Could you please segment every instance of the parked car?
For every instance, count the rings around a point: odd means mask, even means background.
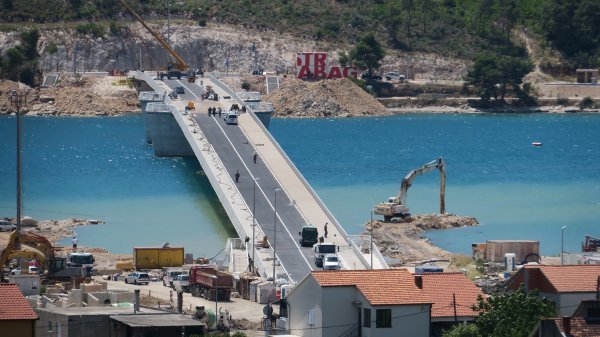
[[[401,82],[405,80],[405,75],[401,75],[400,73],[396,72],[386,72],[385,75],[386,80],[391,81],[401,81]]]
[[[169,269],[164,273],[163,280],[163,285],[169,287],[173,287],[173,282],[177,276],[183,274],[183,270],[179,269]]]
[[[326,254],[323,259],[323,269],[326,270],[337,270],[341,269],[341,265],[338,257],[337,254]]]
[[[8,221],[4,220],[0,220],[0,232],[9,231],[13,231],[17,229],[16,225],[11,223]]]
[[[178,94],[185,94],[185,88],[182,86],[178,86],[175,88],[175,92]]]
[[[124,282],[126,283],[141,284],[146,284],[146,285],[150,282],[150,278],[148,274],[149,273],[141,272],[134,272],[129,274],[124,278]]]
[[[175,280],[173,282],[173,288],[178,291],[178,287],[182,287],[180,288],[185,292],[189,292],[189,275],[187,274],[181,274],[176,276]]]
[[[370,77],[368,73],[369,72],[366,72],[362,74],[361,77],[363,80],[378,80],[378,81],[382,80],[382,76],[374,74],[373,73]]]

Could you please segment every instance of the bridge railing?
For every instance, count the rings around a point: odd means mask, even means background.
[[[367,261],[362,252],[365,247],[369,247],[368,249],[370,250],[370,236],[362,234],[360,235],[350,235],[349,238],[351,242],[353,249],[357,252],[359,257],[368,268],[371,266],[370,259]],[[375,243],[373,241],[373,257],[374,261],[373,265],[376,266],[376,260],[380,263],[382,269],[386,269],[389,268],[386,261],[384,257]],[[379,268],[374,268],[375,269],[381,269]]]

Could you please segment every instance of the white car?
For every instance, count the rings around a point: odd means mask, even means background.
[[[323,269],[326,270],[337,270],[341,269],[341,266],[339,258],[336,254],[325,254],[323,260]]]
[[[13,231],[17,229],[16,225],[13,224],[8,221],[2,220],[0,220],[0,232],[9,231]]]
[[[183,270],[179,269],[170,269],[165,272],[163,276],[163,286],[172,287],[173,287],[173,283],[176,277],[179,275],[183,274]]]
[[[180,287],[182,291],[187,292],[189,291],[189,275],[185,274],[180,274],[182,275],[177,275],[174,281],[173,282],[173,288],[178,291],[178,287]]]
[[[386,72],[384,76],[386,80],[391,81],[397,80],[398,81],[404,81],[405,79],[405,75],[402,75],[397,72]]]

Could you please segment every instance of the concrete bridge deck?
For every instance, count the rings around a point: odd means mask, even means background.
[[[348,236],[256,116],[250,111],[239,114],[239,125],[227,125],[221,117],[208,115],[208,107],[220,107],[225,112],[236,101],[235,95],[216,79],[204,78],[198,80],[203,86],[183,80],[171,80],[157,81],[144,74],[137,74],[136,78],[147,82],[154,91],[168,93],[178,86],[185,87],[185,93],[172,100],[166,95],[159,95],[167,104],[175,108],[170,111],[206,174],[236,230],[240,238],[251,237],[247,250],[250,259],[254,256],[257,270],[264,276],[271,276],[273,272],[272,248],[276,247],[277,260],[276,273],[278,278],[283,277],[297,283],[312,270],[318,269],[313,262],[312,247],[300,247],[298,233],[305,224],[314,224],[319,230],[319,235],[323,235],[323,224],[328,223],[328,236],[325,242],[333,242],[341,248],[339,253],[344,269],[361,269],[370,268],[370,255],[364,253],[359,245]],[[211,85],[220,97],[219,101],[210,101],[201,99],[205,85]],[[374,249],[374,268],[387,268],[386,264],[378,250]],[[270,247],[265,249],[253,244],[262,240],[263,236],[267,237]],[[195,102],[195,109],[186,114],[184,108],[189,100]],[[240,173],[239,182],[235,182],[235,171]],[[257,153],[256,164],[252,158]]]

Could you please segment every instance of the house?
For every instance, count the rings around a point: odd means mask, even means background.
[[[581,301],[586,300],[595,299],[597,283],[600,276],[600,265],[565,265],[561,266],[539,265],[526,265],[507,281],[507,286],[509,289],[516,290],[523,284],[526,290],[539,290],[539,297],[545,297],[555,304],[557,315],[562,317],[572,315]]]
[[[450,273],[426,273],[414,276],[418,287],[422,288],[425,294],[433,300],[431,312],[431,336],[441,336],[443,330],[448,329],[460,322],[472,322],[479,313],[471,308],[478,302],[478,296],[484,296],[480,288],[479,288],[461,272],[454,272]]]
[[[528,337],[593,337],[600,336],[600,300],[585,300],[580,304],[572,315],[559,318],[552,318],[540,320],[532,332]]]
[[[577,84],[578,83],[592,83],[597,84],[598,80],[599,69],[576,69]]]
[[[0,284],[0,331],[3,336],[10,336],[31,337],[36,336],[35,329],[35,323],[38,317],[26,299],[21,292],[16,284]]]
[[[43,336],[64,337],[102,337],[106,336],[121,337],[137,336],[158,337],[178,337],[203,334],[205,329],[204,323],[186,316],[163,310],[141,307],[139,311],[134,312],[133,308],[105,306],[98,306],[94,307],[41,308],[35,309],[40,318],[37,323],[37,329]]]
[[[287,303],[287,319],[289,334],[301,336],[324,337],[334,336],[357,337],[403,337],[426,337],[430,335],[430,320],[432,301],[415,282],[415,277],[405,269],[386,269],[384,270],[358,270],[314,271],[308,275],[291,290],[285,299]]]

